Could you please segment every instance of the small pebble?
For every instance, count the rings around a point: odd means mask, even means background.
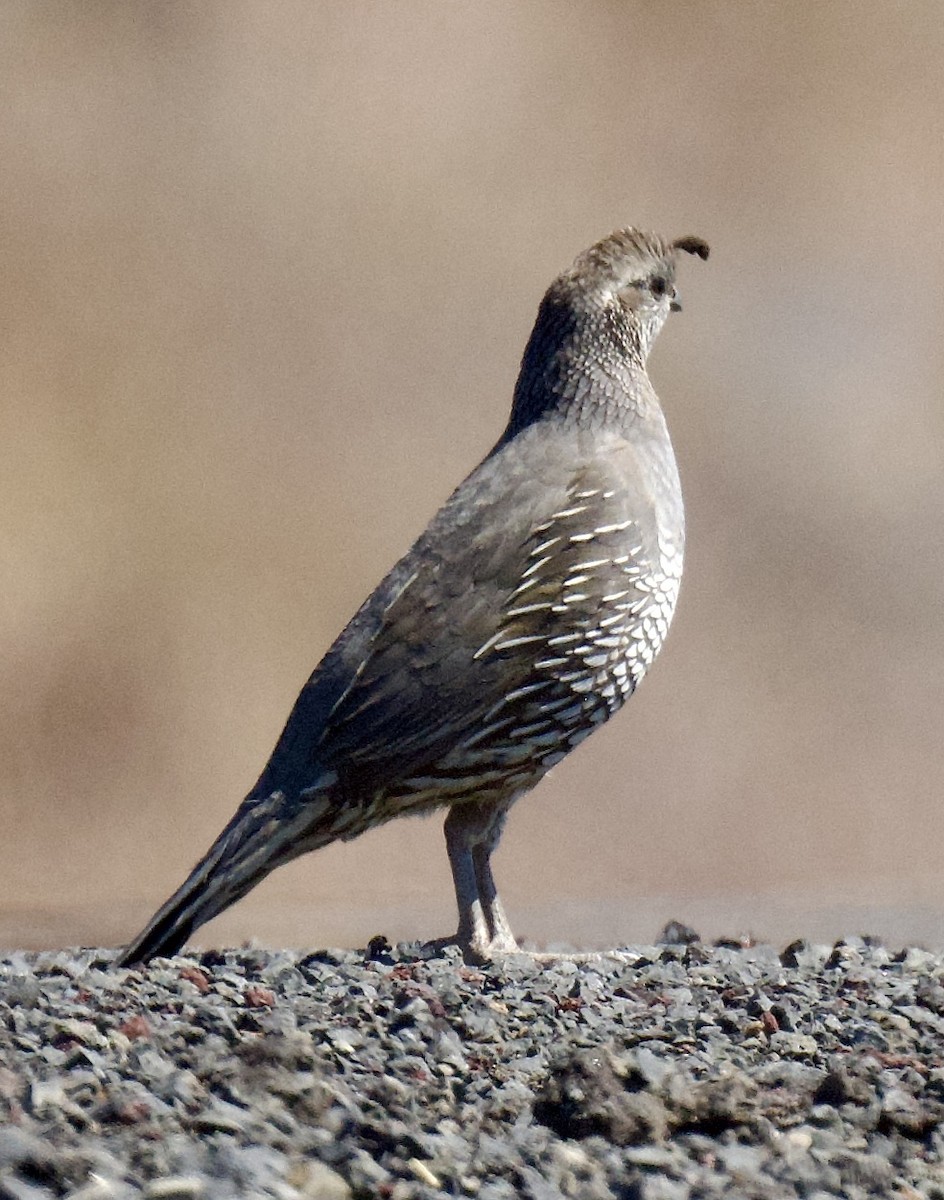
[[[204,1182],[199,1177],[189,1177],[179,1176],[153,1181],[147,1185],[144,1192],[145,1200],[198,1200],[205,1195],[206,1188]]]

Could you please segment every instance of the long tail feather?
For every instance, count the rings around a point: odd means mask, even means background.
[[[115,965],[126,966],[144,963],[157,956],[170,956],[178,952],[195,930],[241,898],[277,867],[302,853],[334,839],[329,829],[321,839],[314,835],[328,805],[308,796],[303,802],[288,799],[283,792],[277,791],[262,797],[250,796],[240,807],[232,819],[182,885],[157,912],[143,930],[121,953]]]

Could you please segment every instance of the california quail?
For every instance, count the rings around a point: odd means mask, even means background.
[[[489,863],[511,804],[624,703],[651,664],[673,616],[682,569],[684,526],[679,478],[663,414],[646,372],[647,355],[670,310],[679,308],[674,280],[678,250],[708,258],[708,245],[694,236],[669,242],[627,227],[587,249],[547,290],[523,358],[508,425],[495,447],[450,497],[421,536],[358,611],[306,683],[261,777],[201,862],[119,958],[125,966],[178,951],[194,930],[236,901],[279,865],[338,839],[348,840],[393,817],[447,807],[445,834],[459,911],[457,940],[478,958],[516,948]]]

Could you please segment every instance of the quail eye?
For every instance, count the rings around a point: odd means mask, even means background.
[[[651,293],[656,299],[660,299],[666,295],[668,288],[667,281],[662,277],[657,276],[651,279],[649,286]]]

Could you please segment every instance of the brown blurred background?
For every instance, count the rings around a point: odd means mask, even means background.
[[[618,224],[708,238],[712,261],[682,264],[685,310],[664,332],[650,365],[672,428],[688,500],[689,554],[680,610],[665,652],[630,709],[571,757],[512,814],[496,867],[520,934],[592,945],[652,937],[667,918],[680,916],[708,935],[749,931],[776,939],[868,932],[944,945],[944,538],[942,534],[944,214],[944,20],[939,3],[630,3],[239,0],[65,4],[8,0],[0,9],[0,405],[0,760],[0,943],[121,943],[184,876],[257,776],[301,683],[354,609],[503,427],[519,356],[543,288],[579,250]],[[255,936],[271,944],[357,944],[380,930],[394,939],[449,933],[455,916],[439,820],[402,822],[292,864],[201,934],[203,945]]]

